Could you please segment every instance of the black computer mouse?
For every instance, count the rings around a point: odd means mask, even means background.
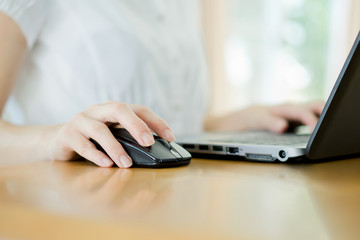
[[[175,142],[170,143],[165,140],[154,134],[155,143],[149,147],[144,147],[139,144],[131,135],[126,129],[122,128],[110,128],[111,131],[115,138],[120,142],[124,149],[127,153],[132,159],[133,163],[132,167],[156,168],[173,167],[187,165],[190,163],[192,157],[190,153]],[[103,151],[106,155],[106,153],[103,149],[95,140],[91,139],[91,140],[99,150]]]

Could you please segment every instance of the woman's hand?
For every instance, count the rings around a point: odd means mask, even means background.
[[[315,128],[318,119],[324,107],[324,102],[318,101],[304,104],[294,104],[288,103],[275,106],[252,106],[236,112],[231,113],[227,115],[219,117],[215,117],[207,119],[205,125],[206,130],[213,131],[232,131],[236,130],[240,131],[245,130],[260,130],[271,131],[277,133],[283,133],[291,127],[292,123],[306,125],[313,129]]]
[[[127,168],[132,165],[132,161],[119,142],[113,136],[108,127],[109,125],[118,124],[127,129],[140,145],[145,146],[150,146],[155,142],[151,131],[153,131],[163,138],[170,142],[175,140],[174,135],[165,121],[158,116],[147,107],[110,101],[104,104],[94,105],[90,107],[86,110],[74,116],[72,120],[66,124],[57,127],[56,134],[52,135],[48,153],[50,159],[67,161],[75,158],[81,156],[102,167],[111,167],[114,161],[119,168]],[[100,151],[90,141],[91,138],[98,142],[110,157]]]

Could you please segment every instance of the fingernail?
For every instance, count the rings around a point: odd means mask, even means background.
[[[144,134],[143,132],[142,139],[146,146],[149,146],[155,143],[154,139],[149,133],[145,132]]]
[[[120,157],[120,161],[123,167],[128,168],[132,166],[132,162],[127,156],[123,155]]]
[[[168,141],[172,142],[176,140],[174,135],[171,130],[167,129],[165,132],[165,136]]]
[[[104,158],[105,159],[102,159],[103,166],[108,167],[112,165],[113,165],[113,161],[112,161],[108,159]]]

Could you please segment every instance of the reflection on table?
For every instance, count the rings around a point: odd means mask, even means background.
[[[90,163],[82,161],[68,162],[42,162],[27,164],[3,166],[0,171],[0,237],[22,239],[99,239],[137,238],[152,239],[347,239],[357,239],[360,233],[357,227],[360,197],[360,159],[354,159],[312,164],[276,164],[236,161],[193,159],[191,164],[186,167],[163,169],[137,169],[99,168]]]

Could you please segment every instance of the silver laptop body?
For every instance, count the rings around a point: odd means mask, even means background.
[[[198,154],[225,155],[235,157],[237,156],[246,158],[247,160],[260,161],[271,161],[279,160],[283,162],[289,159],[294,159],[305,155],[307,145],[310,135],[296,134],[278,134],[267,132],[237,132],[233,133],[229,132],[213,133],[209,132],[207,133],[191,136],[179,136],[177,142],[190,152]]]

